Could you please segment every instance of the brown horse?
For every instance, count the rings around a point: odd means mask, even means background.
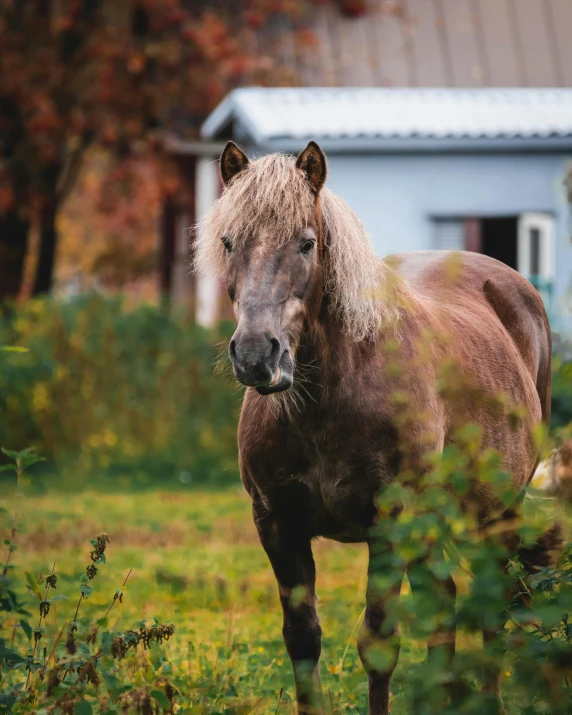
[[[238,432],[242,480],[251,498],[255,524],[277,579],[284,618],[283,635],[293,665],[299,712],[323,713],[318,666],[321,647],[321,631],[315,608],[315,571],[311,543],[318,535],[345,542],[367,542],[371,551],[364,626],[359,639],[359,653],[368,675],[370,714],[388,713],[390,679],[397,660],[398,645],[393,626],[387,622],[387,603],[400,589],[381,595],[373,585],[371,529],[378,519],[377,495],[402,471],[421,476],[428,471],[426,456],[440,451],[454,439],[459,409],[437,385],[439,364],[451,359],[483,395],[502,393],[529,415],[510,429],[507,419],[485,399],[466,406],[471,422],[480,426],[484,446],[499,450],[517,495],[525,489],[538,463],[532,427],[550,418],[551,335],[541,297],[521,275],[493,259],[472,253],[419,252],[380,261],[374,254],[364,228],[348,206],[324,186],[327,169],[324,154],[313,141],[295,158],[274,154],[252,162],[230,141],[221,156],[222,195],[198,229],[197,258],[199,270],[215,271],[225,279],[238,325],[228,349],[236,378],[247,387]],[[481,486],[473,496],[482,524],[499,517],[503,508],[489,489]],[[369,657],[371,644],[392,646],[392,664],[382,667]],[[404,424],[392,395],[396,389],[407,396],[412,408]],[[387,345],[392,344],[392,360],[408,367],[394,376],[387,369]],[[455,583],[450,577],[443,584],[454,604]],[[426,335],[425,359],[418,359],[419,344]]]

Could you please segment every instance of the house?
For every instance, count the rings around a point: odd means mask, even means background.
[[[572,281],[572,222],[565,182],[572,156],[572,90],[556,88],[572,86],[572,44],[566,41],[564,28],[572,26],[572,3],[562,0],[414,0],[400,3],[368,0],[366,14],[349,19],[324,4],[306,22],[319,41],[302,51],[288,46],[293,33],[277,20],[271,34],[258,37],[259,51],[274,59],[289,57],[300,87],[246,87],[232,91],[204,123],[198,148],[172,137],[173,153],[195,157],[195,198],[192,217],[200,217],[220,192],[215,159],[227,139],[232,138],[253,156],[272,151],[298,152],[310,138],[319,142],[329,156],[329,187],[349,202],[364,223],[380,256],[407,250],[454,248],[484,252],[518,269],[539,287],[557,329],[572,332],[572,299],[568,291]],[[216,319],[225,303],[221,287],[201,280],[192,288],[198,320],[208,323]]]
[[[278,151],[297,152],[312,138],[327,152],[329,167],[328,186],[349,203],[366,226],[378,255],[428,249],[452,249],[477,251],[492,256],[518,270],[538,287],[558,328],[572,322],[572,216],[565,183],[572,156],[572,90],[508,89],[457,89],[309,88],[288,89],[246,88],[233,91],[203,124],[202,134],[210,140],[233,138],[252,156]],[[216,164],[209,164],[201,179],[203,187],[210,182],[212,200],[216,194]]]

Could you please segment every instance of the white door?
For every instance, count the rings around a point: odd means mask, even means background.
[[[548,214],[532,213],[526,213],[519,216],[518,234],[517,269],[523,275],[537,288],[544,300],[546,307],[549,308],[555,274],[555,255],[554,218]]]

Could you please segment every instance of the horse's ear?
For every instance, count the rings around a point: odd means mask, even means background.
[[[220,161],[220,170],[222,181],[226,187],[234,177],[248,166],[249,160],[245,153],[232,141],[228,141],[221,154]]]
[[[310,141],[307,146],[298,156],[296,160],[296,167],[304,171],[313,191],[317,194],[321,189],[325,182],[327,174],[327,165],[326,158],[322,150],[316,142]]]

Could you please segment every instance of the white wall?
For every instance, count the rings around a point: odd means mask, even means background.
[[[201,157],[197,160],[196,171],[196,208],[197,220],[202,219],[217,199],[219,195],[218,157]],[[197,275],[197,297],[196,320],[200,325],[209,326],[216,322],[219,308],[219,280],[214,276]]]
[[[507,154],[453,155],[329,155],[328,186],[350,204],[367,228],[377,253],[382,256],[393,253],[431,248],[433,239],[431,218],[435,216],[476,216],[515,215],[525,212],[549,212],[556,218],[556,299],[562,319],[562,328],[572,332],[572,300],[565,293],[572,284],[572,224],[562,182],[565,172],[567,158],[561,155],[532,154],[522,155]]]

